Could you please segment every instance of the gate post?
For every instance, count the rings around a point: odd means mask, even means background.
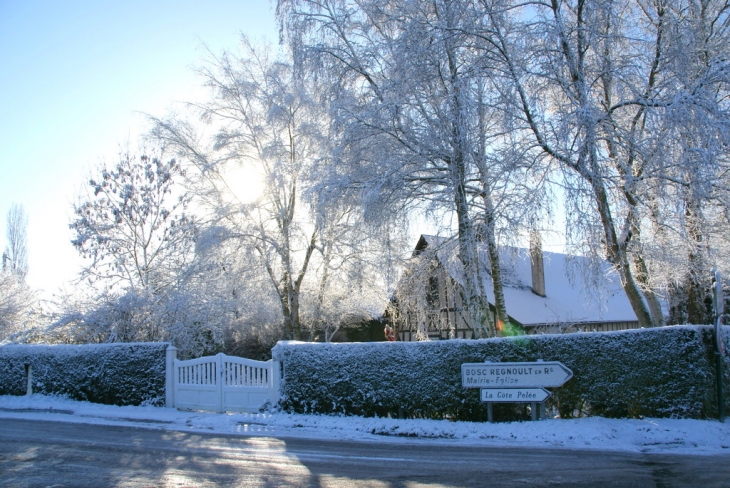
[[[216,356],[216,366],[217,396],[216,405],[218,413],[224,413],[224,403],[225,403],[223,398],[224,394],[223,386],[224,378],[224,373],[223,369],[224,363],[224,359],[225,355],[222,353],[218,353]]]
[[[174,365],[177,355],[177,348],[171,345],[169,345],[166,350],[165,395],[166,399],[165,406],[169,408],[175,408],[175,384]]]
[[[281,378],[281,366],[280,362],[276,360],[272,360],[269,373],[269,396],[272,406],[274,406],[278,403],[279,399],[279,390]]]
[[[26,395],[32,395],[33,393],[32,369],[32,364],[25,364],[26,378]]]

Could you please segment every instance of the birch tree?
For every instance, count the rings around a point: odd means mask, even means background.
[[[485,298],[477,245],[473,197],[489,191],[489,186],[479,188],[475,194],[469,183],[479,180],[475,163],[479,153],[479,120],[476,101],[478,82],[485,70],[484,59],[474,45],[474,38],[464,34],[472,26],[474,11],[472,2],[383,2],[367,1],[354,4],[337,1],[310,2],[295,0],[281,0],[278,7],[279,19],[301,65],[323,76],[327,73],[336,86],[338,120],[342,128],[343,161],[349,161],[346,178],[337,178],[345,194],[358,193],[366,207],[373,205],[380,210],[385,201],[393,208],[406,209],[414,205],[453,212],[457,221],[459,252],[464,271],[464,302],[478,338],[495,335],[495,324],[491,321]],[[483,229],[489,233],[495,228],[487,224]],[[501,288],[501,281],[497,280],[496,289]]]
[[[27,275],[28,267],[27,234],[28,218],[23,206],[19,204],[13,204],[8,212],[6,220],[6,231],[7,245],[2,256],[2,270],[7,272],[22,279]]]
[[[522,125],[532,133],[534,144],[566,171],[569,198],[589,197],[601,232],[601,245],[607,258],[618,272],[626,294],[642,326],[662,325],[663,319],[655,291],[651,288],[645,258],[642,220],[651,212],[650,194],[668,183],[685,185],[687,180],[674,178],[664,156],[677,150],[671,141],[652,139],[678,107],[717,107],[723,98],[721,87],[725,82],[718,77],[706,78],[720,60],[707,62],[692,82],[681,81],[673,68],[686,44],[670,34],[673,15],[665,2],[587,2],[580,0],[521,6],[507,2],[482,2],[489,19],[480,35],[493,41],[500,53],[502,70],[513,94],[508,110],[520,114]],[[715,10],[713,24],[718,31],[724,29],[725,7],[723,3],[706,2],[695,5],[699,11]],[[711,99],[694,96],[710,80],[716,92]],[[577,230],[591,224],[591,218],[574,223]],[[685,118],[690,132],[699,126]],[[691,37],[698,39],[696,30]],[[662,145],[673,149],[663,150]]]
[[[228,51],[219,57],[211,55],[209,64],[199,70],[211,92],[208,102],[190,106],[209,126],[213,133],[209,144],[193,125],[181,119],[154,119],[153,136],[173,146],[197,171],[196,177],[201,185],[196,192],[212,213],[211,221],[229,229],[229,237],[241,240],[256,253],[261,267],[278,297],[286,336],[291,339],[302,339],[304,332],[301,315],[301,296],[305,280],[310,272],[310,265],[321,236],[321,224],[310,218],[302,199],[310,169],[319,156],[328,154],[326,118],[321,116],[320,101],[311,78],[296,78],[290,65],[267,48],[258,49],[244,36],[241,41],[241,56]],[[246,202],[228,186],[226,174],[233,167],[253,169],[262,179],[261,197]]]
[[[725,211],[724,167],[727,144],[727,2],[714,0],[675,2],[626,0],[589,2],[581,0],[528,3],[488,0],[469,2],[361,2],[280,0],[278,17],[301,65],[320,74],[330,73],[336,85],[345,156],[352,161],[344,187],[359,189],[365,196],[378,195],[377,202],[427,202],[440,208],[450,208],[457,216],[467,302],[479,303],[478,257],[473,254],[474,228],[478,219],[491,256],[495,250],[495,215],[505,215],[503,202],[495,203],[501,169],[510,168],[509,160],[531,161],[523,177],[540,179],[548,175],[542,168],[553,168],[554,183],[563,188],[568,216],[567,239],[580,252],[609,260],[619,275],[626,294],[642,327],[665,323],[658,293],[667,287],[655,249],[671,233],[685,242],[686,285],[690,314],[700,321],[710,249],[707,230]],[[514,208],[546,210],[543,201],[528,202],[536,186],[515,191],[527,204]],[[498,291],[498,265],[491,273]],[[703,216],[711,204],[713,219]],[[510,146],[514,160],[501,149]],[[498,314],[503,314],[497,293]]]
[[[656,109],[663,112],[660,129],[664,140],[659,154],[664,162],[664,169],[667,175],[660,192],[664,203],[661,213],[676,223],[671,233],[683,245],[685,258],[676,271],[684,270],[684,276],[675,276],[674,283],[679,282],[686,305],[686,315],[680,319],[692,323],[708,323],[711,318],[708,296],[710,268],[724,265],[721,253],[711,252],[711,243],[719,250],[727,236],[728,191],[728,145],[730,141],[730,115],[728,103],[730,70],[726,55],[730,42],[730,5],[726,2],[702,0],[666,4],[663,8],[665,46],[664,71],[668,90],[655,100]]]
[[[19,204],[13,204],[7,213],[6,230],[7,245],[2,256],[2,266],[0,266],[0,341],[28,329],[37,319],[34,308],[37,307],[37,297],[34,291],[25,283],[25,278],[28,271],[27,240],[27,232],[28,218],[23,206]]]

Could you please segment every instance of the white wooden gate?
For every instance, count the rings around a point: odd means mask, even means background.
[[[278,396],[279,363],[271,360],[265,362],[220,354],[219,355],[183,361],[172,358],[172,391],[171,406],[184,409],[242,412],[257,412],[262,405],[268,401],[276,403]]]

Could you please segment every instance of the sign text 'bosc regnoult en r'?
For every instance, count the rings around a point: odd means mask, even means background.
[[[560,362],[554,361],[536,362],[473,363],[465,363],[461,365],[462,377],[462,383],[464,387],[488,388],[546,387],[559,387],[569,380],[573,375],[572,371]]]

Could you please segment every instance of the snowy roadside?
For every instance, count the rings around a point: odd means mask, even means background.
[[[433,443],[514,447],[528,447],[635,452],[660,452],[680,454],[730,454],[730,418],[726,424],[711,420],[647,419],[638,420],[594,418],[489,424],[483,423],[305,415],[278,413],[248,414],[219,414],[203,412],[190,412],[158,407],[120,407],[73,401],[62,398],[39,395],[25,396],[0,396],[0,418],[15,418],[109,425],[122,425],[178,431],[324,439],[343,439],[376,442],[411,442],[415,439]]]

